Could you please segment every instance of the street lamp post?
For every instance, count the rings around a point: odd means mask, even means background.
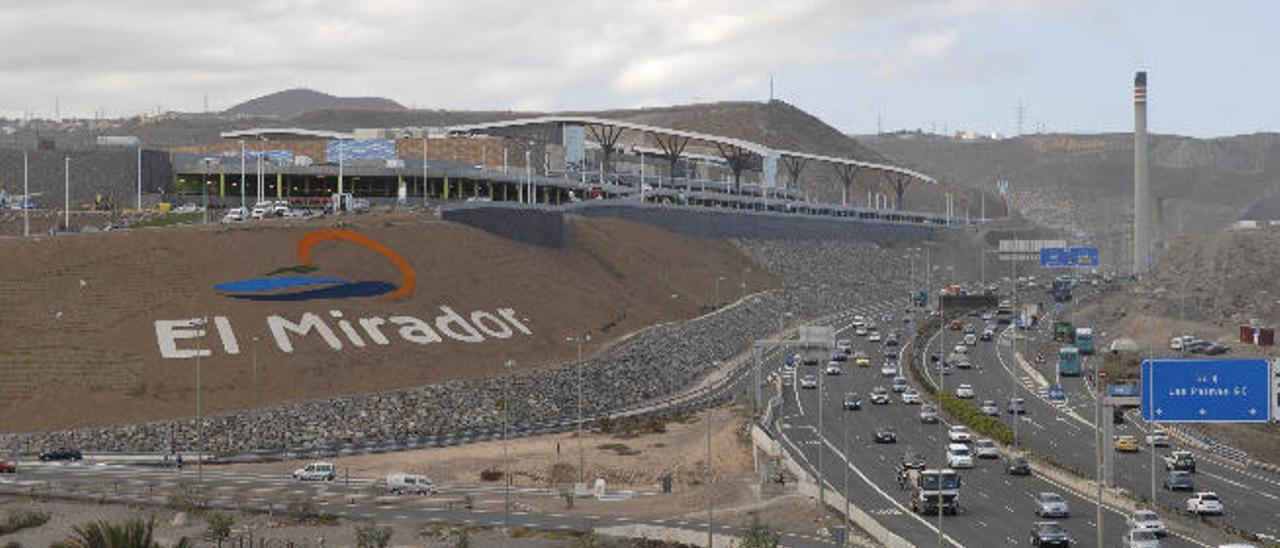
[[[252,340],[251,356],[252,354],[252,378],[254,393],[254,407],[256,408],[261,405],[260,394],[260,384],[258,378],[258,371],[257,348],[259,340],[259,337],[253,335]]]
[[[504,364],[507,373],[503,383],[502,405],[503,409],[503,449],[505,473],[504,478],[504,541],[510,530],[511,490],[511,475],[508,442],[508,429],[510,404],[508,397],[511,373],[517,362],[512,359],[507,359]]]
[[[708,548],[713,548],[714,544],[713,535],[713,526],[712,463],[713,456],[712,451],[712,416],[713,406],[712,402],[708,399],[706,420],[707,422],[706,437],[707,457],[706,473],[707,495],[708,535]],[[713,361],[713,370],[718,370],[720,365],[719,361]]]
[[[715,300],[713,304],[713,309],[718,309],[720,305],[720,282],[727,280],[724,276],[718,276],[715,281]]]
[[[69,230],[70,224],[69,176],[70,158],[65,156],[64,161],[64,228]]]
[[[581,374],[583,363],[583,346],[584,342],[589,342],[592,337],[588,334],[584,334],[576,337],[568,337],[566,340],[570,342],[576,342],[578,349],[578,359],[575,367],[576,375],[577,425],[577,440],[579,456],[578,481],[581,484],[585,482],[584,476],[585,472],[585,453],[583,445],[583,436],[582,431],[583,421],[582,374]]]

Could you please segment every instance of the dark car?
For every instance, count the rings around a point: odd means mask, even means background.
[[[855,393],[850,393],[845,396],[843,406],[845,410],[860,410],[861,406],[861,398]]]
[[[1184,471],[1172,471],[1165,478],[1163,484],[1164,488],[1173,491],[1185,490],[1186,491],[1195,491],[1195,485],[1194,478],[1191,473]]]
[[[1020,454],[1008,457],[1005,462],[1005,470],[1007,474],[1014,475],[1030,475],[1031,471],[1027,457]]]
[[[877,443],[896,443],[896,432],[891,427],[885,426],[877,427],[874,433],[874,441]]]
[[[1229,351],[1231,349],[1227,346],[1219,343],[1214,342],[1209,344],[1208,346],[1203,349],[1203,353],[1207,355],[1218,355],[1223,354]]]
[[[914,469],[923,470],[926,466],[925,458],[919,452],[913,451],[908,451],[902,455],[900,462],[901,466],[906,469]]]
[[[1057,522],[1035,522],[1032,528],[1030,538],[1032,545],[1041,547],[1050,546],[1054,546],[1065,547],[1070,546],[1072,541],[1063,527]]]
[[[1202,353],[1211,346],[1211,342],[1203,340],[1195,340],[1191,342],[1183,345],[1183,350],[1193,353]]]
[[[54,461],[65,460],[78,461],[84,458],[79,450],[64,448],[57,449],[39,454],[39,461]]]

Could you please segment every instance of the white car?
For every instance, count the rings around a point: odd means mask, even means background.
[[[801,378],[800,383],[800,388],[805,389],[816,389],[818,386],[818,382],[817,378],[813,375],[806,375]]]
[[[865,326],[858,326],[855,331],[856,336],[867,336],[869,332]]]
[[[975,346],[978,340],[976,335],[974,333],[970,333],[965,335],[964,340],[964,344],[968,346]]]
[[[1171,339],[1170,344],[1170,349],[1175,350],[1181,350],[1188,345],[1196,340],[1194,336],[1188,335],[1185,335]]]
[[[1156,430],[1149,434],[1145,438],[1147,444],[1154,447],[1168,447],[1170,444],[1170,439],[1166,431],[1160,430]]]
[[[225,214],[221,220],[222,223],[228,223],[241,222],[245,220],[247,215],[244,208],[232,208]]]
[[[901,399],[904,404],[909,404],[918,405],[922,403],[922,400],[918,392],[914,389],[908,387],[901,395]]]
[[[1159,538],[1153,533],[1141,530],[1129,530],[1123,539],[1122,548],[1160,548]]]
[[[891,388],[893,392],[901,393],[905,391],[910,387],[906,378],[901,376],[895,376],[892,381]]]
[[[868,335],[868,342],[881,342],[882,338],[879,332],[878,331],[872,332]]]
[[[999,416],[1000,412],[996,403],[994,400],[984,400],[980,407],[980,411],[985,415],[990,416]]]
[[[897,368],[894,364],[890,363],[885,363],[880,370],[881,375],[885,377],[892,377],[896,376],[898,372]]]
[[[1149,532],[1158,537],[1164,537],[1167,533],[1166,528],[1155,511],[1139,509],[1126,519],[1128,529]]]
[[[1186,512],[1199,515],[1208,514],[1220,515],[1225,511],[1222,503],[1216,493],[1210,492],[1198,492],[1186,501]]]
[[[292,475],[294,479],[304,481],[333,481],[336,477],[336,470],[333,464],[328,462],[313,462],[300,469],[295,470]]]
[[[972,468],[974,464],[973,456],[968,446],[962,443],[954,443],[947,446],[947,464],[949,468]]]
[[[852,348],[850,340],[845,339],[841,339],[836,343],[837,350],[844,352],[847,354],[851,352]]]
[[[957,398],[966,399],[970,399],[974,398],[974,391],[972,385],[966,383],[964,384],[960,384],[955,390],[955,394]]]
[[[434,482],[425,476],[408,474],[389,474],[386,479],[386,483],[387,491],[393,494],[412,494],[431,495],[437,493],[437,488]]]
[[[830,362],[827,366],[825,372],[828,375],[840,375],[843,371],[837,362]]]
[[[968,347],[964,344],[958,344],[953,348],[953,352],[957,354],[968,354]]]
[[[948,428],[948,439],[954,443],[966,443],[971,441],[972,437],[970,432],[965,425],[954,425]]]
[[[1000,456],[999,450],[993,440],[986,438],[981,438],[974,442],[974,450],[976,458],[999,458]]]
[[[856,327],[860,327],[864,325],[866,320],[864,316],[860,315],[855,315],[851,324]]]

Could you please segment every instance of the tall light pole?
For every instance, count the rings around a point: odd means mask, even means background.
[[[260,394],[260,384],[258,378],[258,370],[257,349],[259,340],[259,336],[252,336],[252,344],[251,353],[252,357],[252,378],[254,393],[254,399],[253,403],[255,408],[261,405]]]
[[[69,176],[70,157],[64,157],[64,229],[70,230]]]
[[[28,153],[24,148],[23,153],[23,197],[21,204],[23,215],[23,236],[30,236],[29,227],[29,221],[28,212],[30,199],[29,188],[29,176]]]
[[[945,393],[945,376],[944,371],[947,357],[945,345],[945,334],[947,329],[945,311],[944,300],[940,294],[938,300],[940,319],[939,328],[940,359],[938,375],[939,381],[939,393]],[[938,522],[937,527],[938,534],[937,541],[938,548],[942,548],[944,535],[943,530],[943,498],[940,490],[937,503]],[[940,473],[938,480],[938,486],[941,490],[943,479]],[[946,464],[946,450],[944,444],[944,453],[942,462]],[[941,428],[943,421],[938,421]]]
[[[137,197],[136,208],[140,211],[142,208],[142,143],[140,137],[137,148],[136,168],[137,172]]]
[[[239,142],[241,151],[240,186],[241,207],[243,210],[246,206],[246,193],[245,189],[246,179],[246,144],[244,140],[240,138]]]
[[[576,378],[577,420],[577,441],[579,456],[578,479],[578,483],[585,484],[585,453],[583,445],[583,436],[582,432],[583,422],[582,374],[583,358],[583,348],[584,342],[589,342],[591,338],[590,334],[584,334],[579,336],[565,338],[569,342],[576,342],[578,350],[578,359],[575,366]]]
[[[723,276],[718,276],[715,281],[715,300],[713,303],[713,309],[718,309],[720,305],[720,282],[725,281],[726,278]]]
[[[713,523],[712,468],[712,412],[714,408],[712,402],[708,399],[706,419],[707,423],[706,435],[707,459],[706,473],[707,494],[708,536],[708,548],[713,548],[714,544],[713,537]],[[718,370],[720,363],[719,361],[713,361],[713,370]]]
[[[203,348],[208,320],[206,316],[198,321],[200,326],[196,354],[196,403],[197,425],[197,457],[198,484],[203,485],[203,456],[205,448],[205,440],[203,434],[202,395],[202,357],[205,351]]]
[[[509,403],[508,396],[511,373],[516,364],[516,360],[508,359],[504,364],[506,371],[506,378],[503,383],[503,448],[505,472],[504,477],[504,539],[509,535],[510,527],[511,487],[511,475],[508,443]]]

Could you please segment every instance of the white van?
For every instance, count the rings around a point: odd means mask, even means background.
[[[402,474],[389,474],[386,478],[386,486],[389,493],[396,494],[412,494],[431,495],[437,493],[437,488],[432,480],[422,475]]]
[[[336,469],[332,463],[324,462],[314,462],[292,472],[294,479],[305,481],[333,481],[336,477]]]

